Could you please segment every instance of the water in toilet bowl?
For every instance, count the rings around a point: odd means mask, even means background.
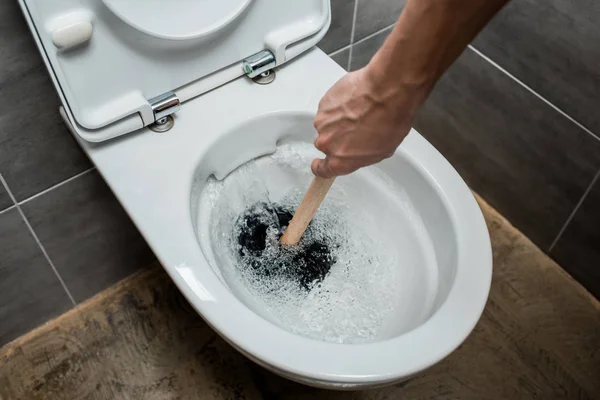
[[[309,166],[311,159],[318,155],[310,144],[295,142],[280,145],[275,153],[248,162],[231,173],[222,182],[210,177],[199,198],[199,226],[205,227],[199,234],[200,244],[212,267],[234,294],[251,309],[272,322],[294,333],[329,342],[358,343],[380,340],[412,329],[422,323],[430,315],[437,287],[437,267],[430,241],[417,212],[399,188],[393,186],[374,169],[366,169],[350,176],[338,178],[297,247],[287,248],[280,246],[278,240],[312,178]]]

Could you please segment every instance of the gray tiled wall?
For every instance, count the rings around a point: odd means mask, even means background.
[[[474,42],[474,49],[467,50],[439,83],[417,119],[416,126],[455,166],[470,185],[546,251],[595,294],[600,297],[600,150],[600,121],[595,110],[600,83],[599,27],[593,22],[600,17],[599,7],[593,0],[514,0]],[[0,1],[0,346],[153,261],[152,254],[121,207],[63,125],[57,113],[58,100],[15,1]],[[366,65],[391,29],[404,4],[405,0],[332,0],[333,25],[319,46],[344,68],[354,70]]]
[[[150,264],[154,256],[114,197],[65,127],[57,112],[59,101],[16,1],[0,1],[0,346],[93,295],[136,270]]]

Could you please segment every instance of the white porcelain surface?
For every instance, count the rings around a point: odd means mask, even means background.
[[[435,255],[440,270],[435,298],[429,317],[405,333],[398,327],[390,326],[387,335],[372,343],[349,345],[331,344],[295,335],[273,324],[252,311],[231,292],[208,264],[195,236],[193,210],[189,203],[195,179],[211,173],[223,176],[238,165],[271,149],[277,140],[277,135],[252,136],[252,129],[248,129],[248,137],[244,138],[237,133],[227,141],[226,133],[267,113],[298,116],[299,120],[316,111],[318,102],[326,90],[345,72],[320,51],[315,49],[282,68],[271,85],[260,86],[245,78],[241,78],[185,104],[176,115],[175,127],[163,135],[146,130],[102,144],[81,143],[183,294],[210,325],[231,344],[257,362],[291,379],[323,387],[350,388],[381,385],[404,379],[434,364],[458,347],[471,331],[482,313],[490,287],[492,262],[488,233],[481,213],[470,191],[449,163],[416,132],[412,131],[393,157],[381,165],[382,170],[405,189],[419,209],[432,241],[436,244]],[[210,148],[216,143],[237,151],[231,152],[232,158],[223,157],[223,152]]]
[[[223,28],[242,13],[252,0],[218,0],[183,2],[170,1],[148,2],[141,3],[133,1],[111,0],[102,0],[111,11],[129,25],[136,29],[153,36],[160,38],[175,40],[182,40],[202,37],[214,32],[219,29]]]
[[[112,0],[19,0],[64,106],[78,134],[89,141],[101,141],[131,132],[153,123],[155,119],[150,100],[167,92],[175,92],[195,82],[194,88],[211,89],[244,74],[242,63],[243,59],[268,48],[274,55],[277,65],[282,65],[313,46],[325,35],[331,20],[329,0],[304,0],[295,2],[275,0],[134,1]],[[57,46],[72,46],[88,39],[87,43],[67,52],[58,50]],[[73,33],[72,26],[80,27],[68,42],[61,32]],[[89,29],[81,34],[83,21]],[[224,74],[215,73],[224,70],[230,70]]]
[[[93,27],[90,21],[83,20],[55,29],[52,33],[52,42],[58,50],[66,51],[81,45],[90,40],[93,31]]]
[[[312,144],[314,139],[313,112],[273,112],[255,117],[222,134],[220,139],[209,148],[197,167],[191,194],[192,221],[202,250],[214,271],[237,297],[253,311],[268,320],[290,331],[333,342],[371,342],[382,341],[405,333],[421,325],[438,309],[447,296],[456,271],[456,248],[454,228],[448,212],[431,181],[400,154],[392,159],[336,179],[322,206],[339,208],[336,217],[352,223],[346,227],[340,221],[333,237],[353,238],[353,244],[341,251],[360,251],[361,261],[349,266],[347,262],[335,263],[324,283],[325,289],[311,291],[311,297],[323,302],[325,293],[336,291],[342,300],[330,307],[340,307],[334,316],[321,312],[312,313],[324,304],[303,301],[283,310],[278,308],[280,301],[265,300],[259,292],[248,292],[247,282],[242,281],[231,252],[224,249],[224,233],[232,231],[235,220],[249,205],[266,199],[279,204],[295,190],[305,191],[311,182],[310,159],[323,156]],[[211,175],[222,178],[246,161],[274,151],[276,143],[291,143],[295,143],[295,153],[288,154],[287,162],[274,162],[270,157],[257,159],[246,169],[231,174],[223,194],[224,201],[215,200],[214,189],[203,192]],[[362,273],[379,276],[379,282],[373,283]],[[343,302],[354,302],[361,307],[340,306]],[[347,327],[341,327],[349,321],[356,321]],[[338,329],[328,328],[336,323],[340,325]],[[362,240],[374,240],[365,246]]]

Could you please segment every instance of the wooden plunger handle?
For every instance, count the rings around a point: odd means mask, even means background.
[[[315,177],[312,182],[302,200],[291,221],[280,239],[280,243],[287,245],[296,245],[299,241],[305,230],[317,211],[322,201],[328,192],[335,179],[336,178],[324,179],[326,178]]]

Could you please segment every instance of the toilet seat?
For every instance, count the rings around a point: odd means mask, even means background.
[[[187,40],[194,39],[209,35],[225,27],[236,19],[250,4],[252,0],[213,0],[207,8],[207,1],[179,2],[175,1],[163,2],[145,2],[141,8],[138,2],[115,0],[102,0],[105,5],[116,15],[129,25],[142,32],[160,38],[174,40]],[[166,14],[170,18],[165,18]]]
[[[331,21],[330,0],[307,0],[292,2],[277,0],[245,0],[161,1],[157,2],[102,0],[64,0],[57,2],[42,0],[18,0],[21,6],[49,70],[67,114],[72,121],[75,132],[87,141],[99,142],[130,133],[156,122],[167,114],[174,113],[188,101],[251,71],[244,62],[256,56],[269,68],[283,65],[313,46],[325,35]],[[194,17],[204,11],[203,16]]]
[[[279,71],[273,85],[260,86],[247,79],[240,79],[197,99],[178,114],[173,130],[163,135],[145,131],[100,145],[78,139],[156,254],[165,269],[188,300],[210,325],[233,346],[260,364],[291,379],[318,386],[346,388],[380,385],[413,375],[440,360],[451,352],[467,337],[482,313],[491,280],[491,251],[485,223],[470,191],[447,161],[415,131],[411,132],[398,150],[398,154],[411,160],[440,192],[456,227],[465,226],[469,229],[457,229],[458,261],[454,284],[442,306],[426,323],[402,336],[375,343],[344,345],[321,342],[296,335],[274,325],[251,311],[230,292],[208,264],[199,247],[193,228],[189,200],[194,172],[207,149],[227,131],[264,114],[281,113],[304,115],[313,113],[322,94],[345,72],[319,50],[315,49]],[[246,109],[231,106],[231,98],[253,98]],[[455,320],[460,312],[460,321]]]

